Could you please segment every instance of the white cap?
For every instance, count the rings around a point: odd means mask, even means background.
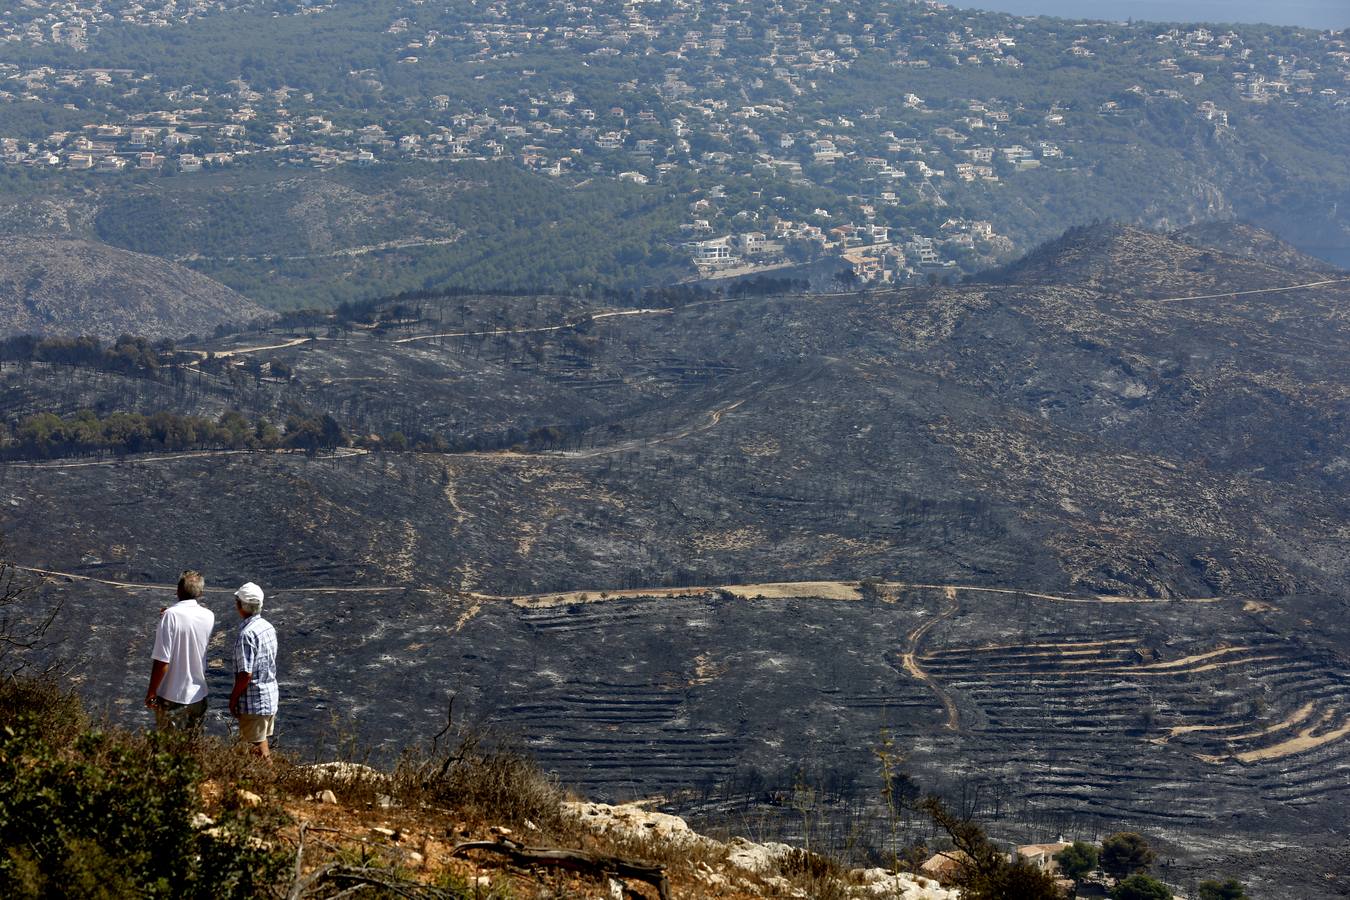
[[[264,593],[260,587],[254,583],[250,582],[246,582],[234,594],[235,598],[247,604],[261,604],[264,599]]]

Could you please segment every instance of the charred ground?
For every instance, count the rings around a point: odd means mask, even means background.
[[[1141,825],[1174,842],[1182,855],[1232,853],[1234,868],[1262,870],[1261,855],[1342,834],[1350,744],[1350,642],[1335,626],[1345,615],[1348,356],[1345,277],[1235,228],[1169,236],[1107,227],[1069,235],[987,284],[855,294],[700,300],[643,309],[608,309],[570,298],[443,298],[380,325],[245,336],[201,348],[219,358],[145,377],[38,363],[3,367],[5,417],[88,408],[270,416],[327,411],[355,436],[400,434],[438,452],[369,452],[336,459],[272,452],[10,462],[3,470],[4,527],[19,563],[113,581],[163,584],[191,561],[221,584],[249,578],[279,590],[275,616],[287,623],[293,734],[316,740],[330,711],[356,715],[371,737],[434,729],[448,691],[459,690],[475,712],[515,726],[549,765],[598,793],[637,794],[766,778],[821,759],[846,782],[867,783],[879,728],[896,732],[927,779],[983,778],[1009,827]],[[134,698],[157,594],[89,582],[67,585],[67,646],[87,649],[91,692]],[[1275,868],[1267,884],[1300,884],[1300,896],[1335,895],[1337,881]],[[409,695],[405,707],[380,704],[391,693]]]

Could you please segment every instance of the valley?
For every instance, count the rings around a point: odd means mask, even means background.
[[[1011,840],[1140,828],[1164,850],[1171,882],[1238,872],[1258,896],[1334,897],[1344,890],[1347,779],[1350,775],[1350,631],[1346,625],[1348,426],[1346,275],[1240,226],[1163,234],[1108,225],[1072,231],[1009,267],[968,284],[819,295],[670,293],[627,308],[569,295],[404,298],[363,318],[318,318],[184,344],[154,370],[27,360],[0,364],[5,460],[0,467],[0,521],[10,558],[64,606],[53,635],[87,696],[117,720],[134,724],[153,617],[183,566],[204,570],[222,626],[228,590],[245,579],[263,584],[283,642],[284,747],[334,747],[353,736],[387,758],[442,726],[447,709],[510,733],[566,783],[602,800],[655,796],[690,818],[867,851],[881,845],[876,749],[889,734],[919,785],[939,790]],[[75,418],[84,409],[99,417],[160,412],[285,424],[326,414],[338,432],[322,447],[219,445],[115,454],[48,439],[45,458],[24,455],[25,422],[38,413]],[[225,635],[218,633],[212,675],[226,689]]]

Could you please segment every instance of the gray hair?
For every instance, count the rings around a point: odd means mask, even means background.
[[[192,599],[200,599],[204,592],[205,581],[202,575],[194,570],[187,570],[182,573],[177,584],[177,595],[179,600]]]
[[[244,599],[236,596],[236,601],[243,610],[251,615],[259,613],[262,609],[264,605],[264,600],[260,598],[258,599]]]

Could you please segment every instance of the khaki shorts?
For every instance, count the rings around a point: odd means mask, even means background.
[[[241,740],[253,744],[262,743],[272,736],[274,731],[275,715],[261,715],[245,713],[241,713],[238,718],[238,722]]]
[[[160,698],[154,708],[157,728],[161,731],[181,731],[191,733],[199,733],[202,727],[204,715],[207,707],[207,702],[205,698],[193,704],[182,704]]]

